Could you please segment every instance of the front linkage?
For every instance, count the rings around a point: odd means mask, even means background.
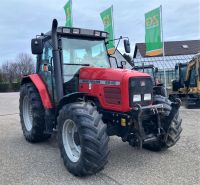
[[[135,132],[127,135],[121,139],[124,141],[128,141],[132,146],[136,146],[140,148],[144,147],[150,149],[155,150],[157,147],[156,151],[162,148],[168,148],[172,146],[178,141],[182,128],[180,127],[181,121],[178,117],[178,114],[181,103],[180,99],[176,99],[176,101],[175,102],[171,102],[171,105],[169,106],[165,104],[159,104],[146,106],[142,107],[138,104],[136,106],[131,112],[131,117],[136,119],[134,123],[134,125],[130,125],[134,128],[128,130]],[[154,117],[154,124],[158,124],[156,126],[157,129],[147,134],[143,122],[143,121],[146,115],[151,123],[152,120],[150,119]],[[154,146],[150,148],[149,147],[149,146]],[[151,118],[148,116],[151,115]]]

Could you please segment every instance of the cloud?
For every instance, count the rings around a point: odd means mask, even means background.
[[[199,39],[200,7],[199,0],[166,0],[168,1],[160,0],[153,0],[149,1],[143,0],[123,0],[125,1],[113,0],[108,1],[106,0],[73,0],[73,12],[74,26],[95,29],[103,29],[102,22],[99,13],[113,4],[114,10],[115,36],[128,36],[131,41],[133,51],[135,42],[144,42],[144,14],[150,10],[162,5],[163,5],[163,20],[165,40],[176,40]],[[67,0],[62,0],[58,1],[54,0],[36,0],[32,1],[22,0],[2,0],[0,8],[0,31],[1,35],[0,48],[0,63],[7,59],[13,58],[20,52],[26,52],[30,53],[30,40],[37,34],[48,31],[51,27],[51,22],[53,18],[57,18],[59,21],[59,25],[64,25],[65,19],[65,15],[63,9],[63,7]]]

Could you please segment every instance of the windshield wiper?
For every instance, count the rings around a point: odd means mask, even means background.
[[[90,66],[90,64],[75,64],[72,63],[68,64],[62,64],[65,65],[72,65],[85,66]]]

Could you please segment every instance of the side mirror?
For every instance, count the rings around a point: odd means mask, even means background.
[[[155,71],[155,73],[158,73],[158,68],[156,66]]]
[[[124,45],[125,51],[126,53],[130,53],[131,51],[130,44],[129,40],[124,40]]]
[[[39,55],[43,53],[43,43],[42,39],[36,38],[37,39],[32,39],[31,44],[32,54]]]

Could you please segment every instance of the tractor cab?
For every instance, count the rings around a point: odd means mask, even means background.
[[[178,91],[178,89],[183,88],[184,88],[185,84],[185,78],[187,67],[187,63],[178,63],[177,65],[176,63],[175,70],[175,75],[176,79],[172,81],[172,87],[173,91]]]
[[[133,69],[135,70],[149,74],[150,74],[153,79],[155,83],[155,85],[161,84],[160,80],[157,78],[157,76],[158,68],[156,67],[153,66],[155,65],[143,65],[141,66],[134,66]]]
[[[55,26],[56,22],[55,21],[51,31],[45,34],[41,34],[38,38],[32,40],[32,53],[37,55],[37,71],[46,83],[51,97],[56,96],[54,99],[55,103],[59,101],[63,96],[71,93],[78,92],[79,78],[79,72],[81,68],[86,67],[107,68],[111,68],[109,57],[106,46],[107,43],[106,40],[108,37],[108,33],[101,31],[85,29],[77,28],[59,27]],[[125,48],[127,48],[129,44],[128,39],[125,43]],[[55,84],[59,88],[54,88]]]
[[[192,107],[195,105],[199,106],[200,104],[200,57],[198,53],[190,62],[182,64],[177,64],[175,68],[175,72],[176,76],[177,79],[172,81],[172,92],[170,95],[171,98],[170,99],[174,97],[178,97],[183,98],[181,99],[185,101],[185,104],[187,108]]]
[[[198,66],[199,64],[198,57],[194,57],[190,62],[186,63],[182,63],[176,64],[175,68],[175,72],[176,80],[173,80],[172,83],[173,91],[186,92],[188,88],[195,87],[197,87],[198,80],[199,74]]]

